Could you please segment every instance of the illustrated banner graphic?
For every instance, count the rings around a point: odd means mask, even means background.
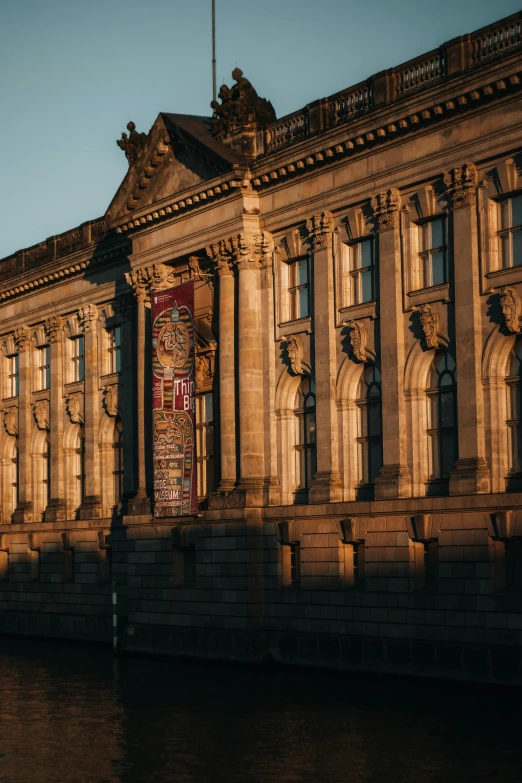
[[[153,426],[154,512],[155,517],[165,517],[195,514],[197,510],[197,502],[195,436],[195,399],[194,283],[190,282],[179,286],[152,294],[152,337],[153,385],[152,392]]]

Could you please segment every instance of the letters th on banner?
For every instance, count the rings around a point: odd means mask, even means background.
[[[197,487],[195,441],[195,397],[194,283],[190,282],[173,288],[153,293],[152,300],[153,422],[154,516],[159,517],[188,515],[197,513]]]

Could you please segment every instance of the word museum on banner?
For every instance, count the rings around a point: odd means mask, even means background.
[[[197,513],[197,485],[195,440],[195,376],[194,283],[190,282],[170,289],[152,293],[152,304],[153,386],[152,390],[153,428],[154,514],[158,518],[193,514]]]

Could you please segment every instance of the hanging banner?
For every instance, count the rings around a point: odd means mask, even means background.
[[[197,510],[197,498],[195,396],[194,282],[190,282],[170,289],[152,293],[152,336],[153,386],[152,390],[153,432],[154,515],[159,518],[196,514]]]

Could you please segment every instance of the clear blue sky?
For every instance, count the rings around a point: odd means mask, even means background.
[[[123,153],[114,143],[131,118],[139,131],[148,131],[160,111],[208,114],[211,97],[211,0],[0,0],[0,153],[1,157],[0,222],[0,258],[104,213],[128,167]],[[279,117],[310,102],[349,86],[385,68],[395,66],[458,35],[469,32],[519,10],[519,0],[263,0],[217,0],[217,83],[231,83],[230,73],[237,63],[262,96],[271,99]]]

